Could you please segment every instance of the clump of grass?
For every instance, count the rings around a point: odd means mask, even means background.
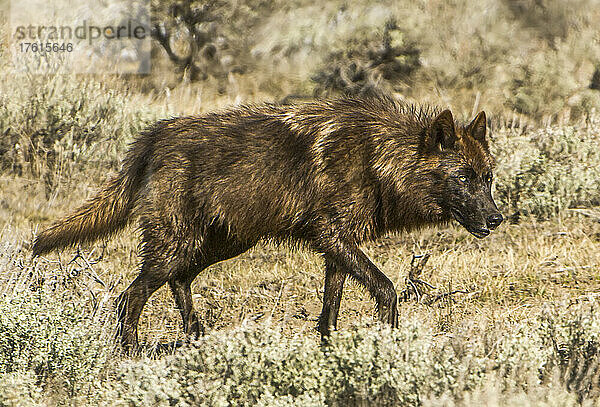
[[[13,73],[7,70],[1,73],[0,90],[0,170],[39,177],[51,177],[55,174],[92,165],[116,166],[120,155],[131,140],[143,127],[163,114],[159,106],[142,103],[143,97],[90,77],[62,74],[37,75]]]
[[[586,121],[576,125],[564,126],[554,126],[522,133],[504,129],[495,133],[492,145],[498,166],[497,173],[496,196],[504,210],[515,219],[519,217],[532,215],[541,218],[547,218],[555,215],[565,209],[581,206],[588,207],[600,204],[600,169],[597,164],[600,160],[600,153],[596,147],[599,142],[600,126],[599,117],[593,116]]]

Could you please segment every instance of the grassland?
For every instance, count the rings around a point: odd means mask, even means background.
[[[248,66],[247,72],[190,84],[182,80],[158,54],[153,74],[145,78],[14,74],[5,55],[0,57],[0,405],[211,405],[315,406],[330,405],[530,406],[597,405],[600,393],[600,246],[600,118],[597,112],[598,91],[587,87],[599,49],[595,31],[595,0],[574,1],[568,14],[560,1],[537,2],[545,7],[518,14],[529,2],[357,2],[353,7],[332,1],[319,6],[308,0],[274,5],[250,0],[236,3],[245,14],[226,30],[232,49],[241,44],[254,52],[237,54]],[[363,290],[350,281],[344,293],[338,331],[329,347],[322,348],[315,327],[320,310],[324,279],[322,259],[310,252],[263,244],[234,259],[206,269],[193,284],[194,301],[207,329],[206,336],[177,350],[162,345],[186,340],[171,294],[165,287],[150,298],[140,321],[140,339],[146,346],[142,356],[125,357],[114,344],[114,299],[137,274],[139,238],[134,225],[110,240],[32,260],[29,247],[35,232],[84,202],[119,165],[119,159],[136,133],[158,118],[213,110],[233,103],[280,99],[290,93],[312,94],[316,85],[310,78],[317,72],[329,72],[328,59],[344,65],[369,53],[359,48],[376,45],[389,14],[404,22],[394,40],[418,47],[422,65],[410,78],[381,85],[401,99],[427,101],[451,107],[458,117],[468,118],[474,108],[485,109],[491,118],[491,144],[497,160],[495,197],[508,220],[487,239],[477,240],[456,224],[384,238],[363,248],[402,293],[414,254],[431,255],[420,276],[435,286],[420,302],[412,296],[400,304],[401,329],[390,331],[376,323],[374,304]],[[247,23],[257,35],[235,41],[235,28]]]
[[[599,287],[600,225],[597,212],[568,211],[548,221],[508,224],[485,240],[476,240],[456,225],[390,237],[365,247],[366,252],[394,282],[399,291],[404,290],[412,254],[430,253],[431,257],[421,276],[436,286],[433,295],[454,290],[465,291],[428,305],[412,299],[400,305],[402,327],[396,334],[376,327],[372,302],[363,290],[350,283],[345,293],[340,318],[341,332],[335,350],[321,352],[315,326],[321,303],[323,279],[322,260],[312,253],[262,245],[235,259],[214,266],[199,275],[193,288],[194,300],[208,329],[207,338],[168,357],[157,354],[156,344],[183,340],[179,314],[167,289],[162,289],[149,301],[140,323],[141,339],[149,347],[142,359],[124,357],[113,346],[115,297],[136,276],[138,239],[133,228],[105,243],[82,249],[83,258],[70,251],[32,261],[26,248],[34,229],[78,203],[71,197],[88,195],[94,185],[70,180],[48,201],[42,181],[12,176],[0,177],[2,191],[0,276],[3,282],[0,324],[4,334],[0,342],[4,403],[11,405],[29,395],[33,404],[102,404],[169,405],[175,400],[184,404],[227,405],[226,401],[248,405],[323,405],[329,393],[340,405],[376,402],[383,405],[469,403],[476,399],[508,406],[518,399],[525,404],[545,400],[549,406],[576,403],[579,391],[584,400],[596,394],[596,340],[599,330],[596,299]],[[581,383],[566,391],[569,367]],[[593,367],[581,368],[584,358],[591,358]],[[570,352],[570,360],[553,348]],[[403,357],[393,353],[411,347]],[[215,380],[223,386],[210,387]]]
[[[179,314],[167,289],[160,289],[147,304],[140,323],[141,338],[146,347],[143,356],[131,359],[114,347],[114,299],[136,275],[138,238],[134,226],[106,242],[33,260],[27,247],[38,228],[77,206],[97,189],[109,169],[117,165],[110,155],[103,161],[94,160],[95,148],[83,153],[80,165],[57,164],[48,157],[40,165],[42,176],[32,174],[34,170],[6,171],[0,176],[0,277],[2,282],[0,360],[2,404],[11,405],[103,404],[108,405],[325,405],[471,405],[474,401],[492,405],[563,405],[595,402],[598,389],[597,339],[600,332],[598,316],[600,212],[593,206],[597,197],[595,151],[592,147],[599,140],[594,118],[590,122],[535,130],[499,129],[493,135],[498,163],[497,197],[505,213],[514,219],[484,240],[477,240],[457,225],[391,236],[364,247],[368,254],[392,280],[400,293],[405,290],[411,257],[417,253],[431,255],[420,276],[435,286],[424,299],[409,298],[399,306],[402,326],[396,333],[377,326],[372,302],[364,291],[351,282],[345,291],[340,318],[340,332],[329,349],[321,349],[315,327],[321,304],[323,284],[322,259],[309,252],[262,245],[233,260],[213,266],[201,274],[193,287],[195,304],[207,328],[207,337],[176,351],[167,344],[184,341]],[[73,144],[71,139],[53,147],[68,156]],[[433,301],[437,295],[457,290],[461,292]]]

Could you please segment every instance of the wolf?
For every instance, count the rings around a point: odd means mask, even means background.
[[[133,142],[122,163],[122,170],[82,207],[37,235],[32,248],[34,256],[114,234],[137,218],[141,235],[141,268],[138,276],[117,299],[118,331],[122,345],[129,350],[138,348],[137,323],[144,304],[157,289],[168,282],[182,316],[185,333],[199,337],[204,329],[194,309],[190,285],[198,274],[211,265],[242,254],[263,240],[305,247],[324,257],[325,275],[323,306],[317,329],[325,339],[336,326],[344,282],[348,275],[366,288],[375,301],[380,321],[398,327],[397,295],[393,284],[360,249],[360,245],[391,232],[403,232],[429,225],[445,224],[454,219],[477,238],[483,238],[504,221],[492,197],[493,163],[486,135],[486,115],[482,111],[467,125],[456,123],[450,110],[404,103],[388,97],[347,97],[290,105],[269,104],[248,105],[202,115],[161,120],[143,132]]]

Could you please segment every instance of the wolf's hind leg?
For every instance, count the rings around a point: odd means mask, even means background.
[[[191,289],[191,284],[197,275],[203,270],[211,265],[237,256],[248,250],[254,244],[244,244],[229,236],[225,230],[214,228],[207,233],[203,241],[202,247],[197,251],[195,256],[189,267],[176,274],[168,281],[177,306],[181,313],[185,333],[193,338],[197,338],[204,333],[204,328],[194,308]]]
[[[125,350],[130,353],[136,351],[139,346],[138,342],[137,325],[144,306],[153,293],[170,280],[173,276],[181,274],[183,270],[188,270],[194,257],[188,254],[193,251],[180,240],[168,229],[156,222],[143,224],[143,237],[142,262],[139,275],[118,298],[117,302],[118,324],[117,333]]]
[[[137,351],[139,345],[138,342],[137,325],[144,306],[150,297],[154,292],[168,281],[169,271],[167,262],[160,261],[152,257],[145,257],[142,263],[140,274],[117,299],[117,309],[118,323],[117,334],[120,338],[123,349],[129,353]]]

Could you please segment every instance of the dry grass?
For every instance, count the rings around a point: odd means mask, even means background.
[[[232,363],[244,367],[245,350],[236,357],[228,351],[259,342],[264,350],[247,348],[263,367],[253,367],[269,374],[280,375],[288,357],[299,358],[295,380],[312,380],[316,367],[303,366],[313,358],[327,358],[317,363],[327,364],[323,386],[334,386],[331,391],[353,405],[369,405],[369,390],[354,389],[347,396],[329,375],[337,375],[336,358],[359,363],[343,374],[368,374],[372,362],[359,346],[370,349],[370,340],[391,352],[397,347],[414,346],[410,358],[420,362],[414,373],[422,386],[416,390],[390,379],[402,388],[388,396],[377,395],[380,405],[396,405],[391,400],[401,400],[412,405],[468,405],[476,400],[486,400],[487,405],[536,405],[542,401],[548,405],[575,405],[578,388],[588,395],[588,374],[579,377],[570,393],[564,391],[564,370],[551,370],[549,383],[535,378],[536,369],[552,369],[551,358],[536,344],[538,319],[547,313],[548,304],[575,304],[594,300],[600,288],[600,224],[597,210],[569,211],[549,221],[527,220],[515,225],[505,224],[485,240],[477,240],[457,225],[388,237],[363,248],[400,291],[405,287],[411,258],[414,253],[427,253],[431,256],[420,277],[437,287],[431,293],[465,290],[430,306],[413,300],[400,304],[401,331],[392,338],[370,328],[376,325],[373,303],[365,292],[351,281],[345,289],[340,318],[339,356],[329,353],[303,358],[297,349],[298,345],[309,354],[319,347],[315,321],[320,311],[323,282],[323,261],[312,253],[262,245],[234,259],[213,266],[198,276],[193,287],[194,302],[208,329],[207,342],[170,359],[131,361],[113,350],[115,298],[136,275],[138,238],[133,226],[111,240],[81,249],[85,259],[76,258],[76,249],[48,256],[32,263],[27,247],[35,228],[79,205],[96,187],[96,182],[74,176],[66,180],[48,197],[44,181],[3,174],[0,178],[0,247],[7,251],[0,258],[0,277],[4,283],[3,295],[36,327],[38,314],[42,321],[55,321],[57,327],[41,326],[27,330],[57,343],[47,356],[51,363],[43,369],[41,386],[39,369],[6,373],[0,381],[2,388],[11,390],[0,402],[10,405],[21,403],[91,405],[101,404],[168,405],[175,400],[193,404],[193,396],[181,391],[198,369],[208,375],[221,373],[204,370],[205,358],[216,358],[214,363]],[[153,345],[184,339],[179,315],[169,291],[164,287],[149,300],[140,322],[141,341],[149,346],[149,356],[154,356]],[[259,393],[261,405],[323,405],[325,393],[305,393],[298,399]],[[425,362],[422,346],[433,346],[441,367],[430,371],[433,361]],[[201,405],[216,405],[212,397],[224,397],[222,390],[194,390],[207,397]],[[5,288],[13,280],[33,293],[24,297]],[[41,303],[16,305],[38,291],[43,286]],[[250,391],[263,392],[249,375],[239,383]],[[590,346],[576,343],[567,349],[589,353]],[[250,393],[243,393],[244,405],[252,405]],[[458,374],[456,383],[441,374]],[[202,389],[211,379],[194,383]],[[521,360],[525,355],[536,355],[531,361]],[[68,369],[74,356],[79,362]],[[461,369],[467,369],[469,376],[462,377]],[[36,338],[33,344],[47,343]]]
[[[115,298],[136,277],[138,237],[134,226],[106,242],[82,248],[86,260],[95,260],[102,251],[102,259],[89,266],[73,249],[32,261],[28,246],[36,231],[80,205],[118,165],[116,161],[132,132],[151,116],[165,112],[190,113],[209,110],[231,102],[226,95],[203,100],[198,89],[183,87],[169,94],[130,101],[117,84],[108,84],[122,104],[98,131],[98,144],[111,149],[110,155],[93,143],[78,153],[80,145],[58,133],[51,149],[58,161],[32,151],[38,169],[0,172],[0,285],[19,288],[3,292],[7,343],[30,343],[33,347],[25,350],[23,358],[36,366],[4,364],[15,371],[0,372],[0,389],[11,389],[9,396],[18,403],[36,402],[41,394],[47,404],[98,404],[108,385],[118,387],[110,397],[122,404],[138,396],[146,399],[161,382],[161,370],[170,358],[152,362],[144,358],[137,365],[113,350]],[[388,237],[365,247],[366,252],[394,282],[398,292],[405,288],[410,261],[414,254],[431,254],[420,278],[434,284],[433,294],[461,290],[450,299],[436,301],[432,306],[412,301],[400,304],[400,317],[403,322],[396,347],[417,323],[429,331],[416,334],[414,346],[438,346],[453,337],[495,343],[505,336],[517,335],[519,323],[532,324],[550,302],[580,302],[599,291],[600,225],[597,209],[566,210],[567,205],[596,202],[595,164],[598,121],[593,116],[588,123],[529,132],[518,129],[496,131],[493,140],[499,161],[498,181],[502,210],[523,208],[512,201],[515,193],[527,200],[530,213],[555,216],[543,222],[522,215],[519,224],[505,224],[488,238],[478,241],[457,225]],[[235,328],[252,322],[281,331],[285,340],[268,335],[260,340],[270,341],[277,355],[290,353],[288,338],[300,338],[311,353],[318,347],[316,320],[320,311],[324,277],[322,260],[310,252],[260,245],[246,254],[207,269],[196,280],[193,288],[195,304],[208,329],[210,346],[227,346],[230,335],[241,335]],[[140,321],[141,340],[153,349],[153,345],[183,339],[180,318],[168,289],[164,287],[150,298]],[[434,404],[450,400],[467,403],[470,398],[483,397],[499,405],[511,405],[515,399],[525,405],[538,399],[572,401],[574,396],[561,391],[550,393],[547,387],[524,386],[504,389],[505,379],[491,378],[488,384],[464,395],[438,399],[437,393],[424,393]],[[377,344],[387,338],[364,328],[375,325],[374,304],[360,287],[349,281],[344,294],[339,325],[350,344],[369,334]],[[112,149],[108,142],[117,119],[130,120],[118,148]],[[104,101],[91,92],[81,100],[99,102],[86,110],[91,115]],[[71,84],[55,97],[68,102],[76,85]],[[18,121],[19,108],[6,109],[8,121]],[[297,401],[303,405],[319,405],[325,391],[312,400]],[[137,101],[147,101],[144,118],[137,115]],[[469,366],[469,362],[447,360],[451,369]],[[142,389],[146,370],[157,383]],[[351,360],[361,348],[341,346]],[[181,371],[184,380],[195,371],[183,363]],[[457,346],[469,348],[472,340],[456,339]],[[0,358],[14,352],[0,343]],[[439,378],[424,367],[419,377]],[[14,100],[29,101],[14,87]],[[33,130],[46,130],[44,125],[33,120]],[[53,323],[37,326],[49,314]],[[46,352],[46,342],[55,343],[57,348]],[[291,405],[271,400],[263,405]],[[19,140],[27,140],[28,131],[21,131]],[[121,367],[132,372],[123,380]],[[535,341],[528,343],[533,351],[540,348]],[[77,122],[66,135],[78,132]],[[39,365],[39,359],[49,359],[52,363]],[[583,345],[576,343],[572,348],[579,352]],[[248,335],[260,335],[261,327]],[[132,404],[160,404],[137,401]],[[50,89],[55,78],[48,78]],[[530,373],[537,369],[523,366]],[[0,397],[0,403],[12,405]]]
[[[455,294],[452,302],[441,302],[435,306],[411,303],[403,304],[400,311],[401,318],[416,315],[426,321],[434,321],[441,332],[460,330],[472,324],[506,323],[520,320],[536,312],[548,301],[571,300],[597,292],[600,287],[600,249],[600,225],[594,211],[583,214],[576,210],[550,221],[540,222],[533,220],[515,225],[505,224],[487,239],[477,240],[458,226],[424,230],[386,238],[365,247],[365,251],[394,283],[399,291],[404,288],[412,254],[430,253],[431,257],[421,277],[437,287],[432,292],[443,292],[455,289],[467,290],[468,294]],[[291,251],[284,247],[260,245],[242,256],[210,267],[197,278],[193,287],[195,303],[209,330],[229,329],[247,319],[258,322],[268,320],[281,325],[288,331],[303,331],[315,336],[316,318],[320,311],[323,280],[323,264],[319,257],[307,251]],[[71,181],[58,188],[50,199],[45,195],[43,182],[4,175],[0,180],[0,188],[3,192],[0,208],[0,228],[2,241],[28,241],[35,228],[79,205],[95,189],[93,185]],[[130,228],[107,243],[104,257],[94,268],[99,277],[113,288],[112,296],[116,296],[136,276],[138,260],[136,253],[139,240],[135,228]],[[142,338],[150,343],[181,338],[180,318],[168,289],[163,288],[152,297],[145,309],[140,325]],[[345,290],[340,319],[340,327],[373,323],[373,304],[366,293],[351,281]],[[59,259],[64,263],[74,257],[75,250],[41,259],[50,263]],[[102,243],[92,249],[100,253]],[[105,289],[97,285],[92,290]]]
[[[600,213],[598,206],[598,144],[597,91],[586,90],[598,50],[598,41],[592,41],[597,13],[586,15],[596,0],[578,0],[578,14],[563,15],[560,1],[541,2],[556,25],[511,15],[512,2],[361,2],[353,3],[333,1],[318,5],[302,0],[267,14],[253,38],[254,69],[243,75],[229,74],[224,85],[214,78],[202,83],[176,85],[164,66],[145,79],[62,76],[15,77],[0,58],[0,161],[0,329],[0,405],[140,405],[194,404],[192,396],[178,393],[198,369],[217,384],[222,377],[193,358],[221,358],[226,347],[247,345],[244,335],[274,353],[253,361],[260,371],[301,349],[311,356],[297,380],[312,380],[314,367],[339,375],[365,374],[369,380],[372,365],[388,359],[371,357],[369,341],[395,351],[413,346],[416,353],[392,369],[401,371],[413,362],[419,365],[423,399],[415,398],[414,388],[403,395],[413,404],[446,405],[576,405],[578,396],[598,393],[600,320],[584,312],[560,319],[575,304],[593,302],[600,290]],[[431,294],[461,291],[428,305],[411,300],[400,304],[401,327],[396,334],[377,330],[374,306],[367,293],[353,282],[346,284],[340,316],[340,350],[350,365],[336,370],[329,352],[319,353],[316,320],[320,312],[324,277],[322,259],[308,251],[261,245],[238,257],[206,269],[193,283],[194,303],[208,329],[205,351],[188,350],[169,358],[131,360],[113,349],[115,298],[137,276],[139,239],[133,226],[106,242],[81,248],[82,258],[73,249],[32,261],[28,245],[37,231],[81,204],[116,167],[126,145],[141,127],[157,118],[213,110],[234,103],[280,99],[288,93],[310,94],[314,86],[309,79],[322,65],[331,49],[347,47],[361,31],[377,33],[392,13],[401,22],[408,39],[418,41],[424,65],[415,75],[414,85],[395,89],[407,97],[452,107],[458,117],[468,117],[474,109],[486,109],[499,123],[505,113],[517,110],[535,120],[577,118],[578,124],[531,131],[522,128],[520,120],[506,120],[515,129],[494,132],[492,143],[499,159],[497,197],[505,214],[520,218],[518,224],[505,223],[487,239],[477,240],[456,224],[385,238],[364,247],[369,256],[394,283],[399,292],[404,289],[413,254],[430,254],[420,278],[434,285]],[[151,345],[183,339],[180,315],[166,286],[148,301],[140,322],[141,342]],[[323,405],[323,399],[348,383],[324,381],[320,394],[303,394],[299,400],[260,393],[261,405]],[[568,333],[552,349],[561,359],[557,363],[540,344],[539,321],[556,304],[564,304],[549,318]],[[468,369],[480,362],[487,379],[476,386],[463,378],[431,390],[451,369]],[[23,363],[11,364],[13,339],[19,345]],[[562,24],[567,24],[561,40],[544,40]],[[244,368],[245,359],[236,354],[226,362]],[[576,363],[592,360],[592,370],[586,371]],[[350,391],[347,399],[360,406],[360,397]],[[143,95],[144,81],[152,82],[154,90]],[[173,385],[169,373],[181,378],[181,383]],[[446,366],[437,371],[437,356]],[[555,373],[551,363],[562,365]]]

